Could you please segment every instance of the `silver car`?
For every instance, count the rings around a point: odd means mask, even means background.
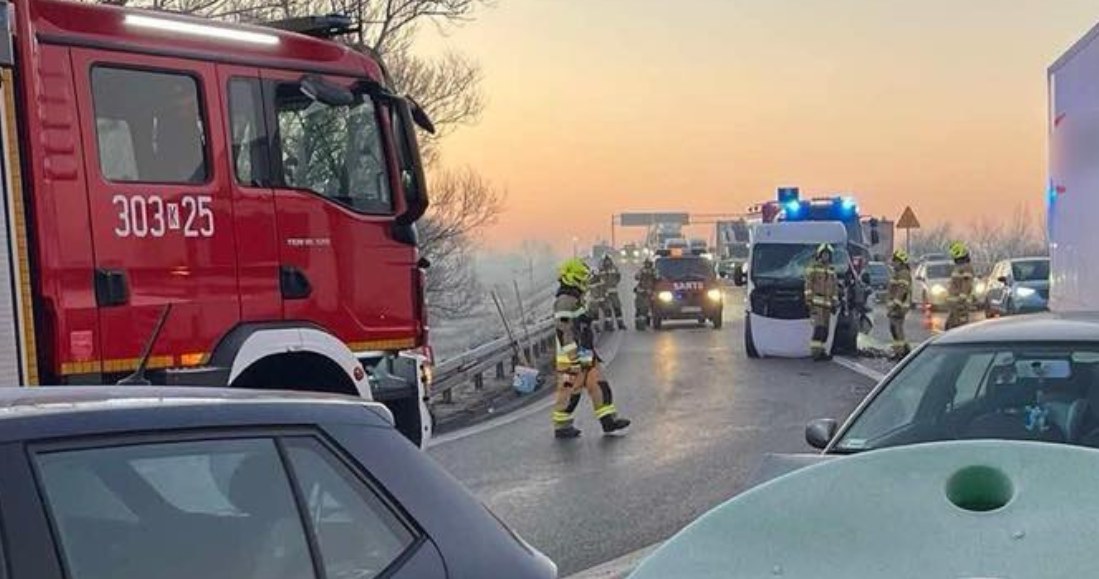
[[[1046,311],[1049,294],[1050,262],[1048,257],[1003,260],[994,266],[988,280],[986,299],[989,314],[994,316]]]
[[[827,418],[811,422],[806,430],[806,441],[828,454],[845,454],[915,443],[964,439],[1003,439],[1066,443],[1099,448],[1099,314],[1045,314],[986,321],[966,326],[931,339],[896,367],[861,403],[842,426]]]

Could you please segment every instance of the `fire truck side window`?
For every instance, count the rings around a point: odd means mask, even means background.
[[[92,84],[100,165],[103,176],[112,181],[160,183],[204,183],[208,176],[205,148],[206,137],[199,102],[199,89],[195,79],[185,74],[168,73],[97,66],[92,71]]]
[[[370,98],[359,94],[350,106],[329,106],[307,97],[296,83],[279,84],[276,93],[276,107],[284,184],[289,187],[308,190],[362,213],[383,214],[391,213],[393,209],[385,156],[375,108]]]
[[[266,186],[269,182],[267,132],[263,116],[261,83],[258,79],[233,78],[229,84],[229,98],[232,145],[232,155],[235,175],[239,184],[246,186]]]

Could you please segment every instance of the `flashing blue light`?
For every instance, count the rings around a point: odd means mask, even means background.
[[[1047,200],[1047,205],[1053,205],[1056,200],[1057,196],[1057,190],[1054,184],[1051,182],[1047,190],[1046,196]]]
[[[841,202],[841,208],[846,212],[853,212],[857,210],[857,203],[853,198],[849,197],[844,197]]]
[[[787,218],[796,217],[800,212],[802,207],[800,201],[795,200],[784,202],[784,207],[786,214]]]

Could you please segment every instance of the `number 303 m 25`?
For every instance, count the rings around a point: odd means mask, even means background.
[[[183,236],[188,238],[205,237],[213,237],[215,230],[214,214],[211,208],[212,197],[208,195],[185,195],[173,201],[166,201],[158,195],[136,195],[132,196],[116,195],[112,198],[112,203],[117,210],[118,222],[114,230],[115,235],[122,238],[133,237],[141,238],[150,237],[162,237],[173,231],[182,231]]]

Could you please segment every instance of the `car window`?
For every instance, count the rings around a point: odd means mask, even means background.
[[[991,345],[929,345],[896,374],[851,422],[835,447],[841,452],[942,440],[985,438],[1071,443],[1099,448],[1099,414],[1088,411],[1099,398],[1099,346],[1009,342]]]
[[[861,450],[872,444],[876,439],[911,423],[915,416],[925,393],[942,370],[945,357],[941,352],[932,352],[917,357],[907,365],[901,375],[890,381],[858,417],[838,445],[842,448],[852,450]]]
[[[208,172],[205,150],[206,138],[200,104],[200,94],[197,79],[186,74],[148,71],[98,66],[92,70],[91,76],[100,166],[103,177],[110,181],[191,184],[207,182]]]
[[[72,579],[222,579],[315,576],[306,536],[289,481],[274,441],[267,439],[235,439],[231,440],[159,443],[38,453],[36,460],[50,515],[55,526],[68,576]]]
[[[704,258],[686,257],[680,258],[672,257],[657,259],[656,264],[657,274],[662,278],[674,280],[695,279],[705,280],[714,277],[713,265],[711,261]]]
[[[287,451],[314,531],[327,576],[336,579],[367,579],[379,576],[414,543],[415,535],[376,493],[319,443],[310,439],[295,439],[287,442]]]
[[[927,266],[925,276],[931,279],[942,279],[951,277],[953,266],[948,263],[939,263],[937,264],[932,264]]]
[[[1050,265],[1048,260],[1025,260],[1012,263],[1012,272],[1013,278],[1017,281],[1044,281],[1049,279],[1050,273]]]
[[[229,109],[233,164],[235,177],[238,183],[245,186],[261,186],[268,181],[268,157],[267,132],[263,115],[261,83],[258,79],[235,78],[229,81]]]

